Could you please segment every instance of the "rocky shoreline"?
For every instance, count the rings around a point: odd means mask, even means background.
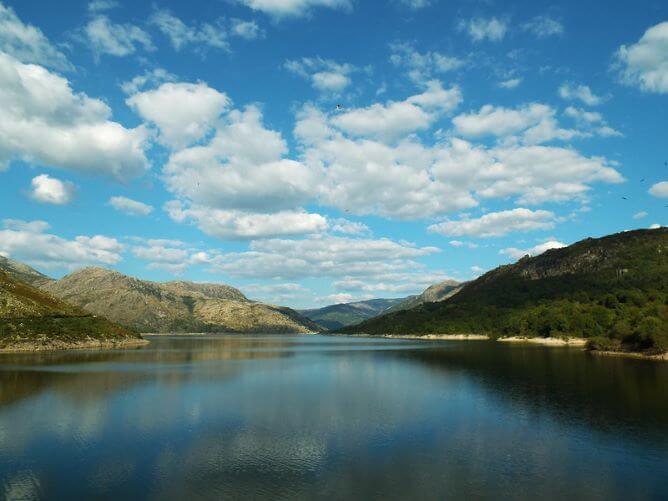
[[[100,341],[92,338],[78,341],[66,341],[50,339],[38,340],[15,341],[0,347],[0,353],[36,352],[66,350],[87,349],[115,349],[132,348],[146,345],[150,342],[145,339],[111,340]]]

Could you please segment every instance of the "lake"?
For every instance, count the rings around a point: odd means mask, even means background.
[[[424,341],[323,336],[218,335],[214,336],[154,337],[149,345],[132,350],[63,352],[0,355],[0,498],[17,499],[321,499],[668,499],[668,363],[592,356],[576,348],[552,348],[477,341]]]

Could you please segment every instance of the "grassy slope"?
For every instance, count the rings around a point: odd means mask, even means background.
[[[137,333],[112,323],[103,318],[96,317],[78,308],[64,302],[26,283],[17,280],[4,271],[0,271],[0,350],[27,344],[45,347],[55,343],[62,345],[72,344],[85,341],[114,342],[142,339]]]
[[[600,349],[659,353],[668,350],[668,228],[620,233],[599,239],[587,239],[565,248],[552,250],[533,258],[525,258],[512,265],[499,267],[467,285],[457,294],[443,303],[428,303],[414,309],[383,316],[339,331],[344,333],[363,332],[369,334],[485,333],[494,336],[579,336],[592,339],[591,346]]]

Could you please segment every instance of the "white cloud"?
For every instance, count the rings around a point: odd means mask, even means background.
[[[548,16],[536,16],[522,26],[524,30],[529,32],[539,38],[545,38],[551,36],[564,34],[564,29],[563,24],[559,21]]]
[[[119,24],[113,23],[106,15],[98,15],[89,21],[89,23],[85,26],[84,31],[91,48],[97,56],[104,54],[120,57],[129,55],[134,53],[141,48],[147,51],[153,51],[154,47],[150,37],[144,30],[137,26],[130,24]]]
[[[339,280],[347,280],[356,277],[368,277],[375,280],[389,277],[390,274],[405,273],[410,270],[419,270],[420,266],[413,260],[439,252],[435,247],[419,247],[407,242],[397,242],[387,239],[378,239],[339,237],[324,235],[297,240],[285,239],[271,239],[251,242],[249,251],[245,252],[225,254],[215,257],[212,262],[213,269],[235,277],[250,278],[272,278],[288,280],[311,277],[333,277]]]
[[[65,205],[69,203],[73,200],[75,193],[75,188],[74,184],[57,179],[45,174],[42,174],[33,178],[31,182],[31,189],[30,194],[31,198],[39,202],[57,205]]]
[[[153,211],[153,207],[144,203],[122,196],[114,196],[110,198],[108,203],[116,210],[129,215],[142,216],[147,216]]]
[[[409,78],[419,84],[433,78],[438,75],[444,74],[460,68],[467,63],[459,58],[432,51],[421,53],[415,49],[413,45],[408,43],[396,43],[389,46],[392,52],[390,60],[393,65],[403,70],[407,70]]]
[[[24,24],[16,15],[13,9],[0,3],[0,50],[25,63],[34,63],[59,70],[69,70],[74,69],[64,54],[53,46],[41,30],[31,25]]]
[[[160,68],[154,68],[156,69],[146,71],[142,74],[134,77],[130,80],[121,83],[120,87],[125,94],[130,95],[135,94],[150,87],[157,87],[166,82],[172,82],[176,80],[176,76],[164,69]]]
[[[646,211],[640,211],[633,215],[633,219],[637,220],[640,219],[644,218],[649,215],[648,214]]]
[[[478,204],[477,197],[492,198],[518,197],[518,203],[531,204],[584,198],[592,182],[618,183],[624,179],[604,158],[583,156],[573,149],[543,146],[525,146],[511,142],[490,148],[452,137],[427,146],[414,136],[395,141],[374,137],[373,127],[361,137],[349,137],[344,130],[339,129],[337,121],[341,115],[324,113],[309,104],[299,112],[294,133],[302,147],[302,161],[313,173],[321,173],[315,179],[320,181],[319,202],[359,215],[371,214],[404,219],[422,218],[473,207]],[[554,121],[553,110],[545,108],[538,114]],[[527,138],[536,141],[535,120],[528,123],[534,137]],[[499,127],[507,127],[501,119]]]
[[[505,89],[513,89],[517,87],[521,84],[522,80],[522,78],[512,78],[510,79],[504,80],[500,82],[499,82],[498,86]]]
[[[202,231],[208,235],[223,239],[249,239],[296,235],[321,232],[327,230],[327,219],[321,215],[300,210],[287,210],[268,213],[263,213],[234,210],[224,210],[198,205],[186,207],[178,201],[172,201],[165,204],[165,209],[173,220],[177,222],[192,222]]]
[[[122,259],[120,254],[125,247],[115,239],[99,235],[91,237],[85,236],[78,236],[71,241],[46,232],[49,228],[48,224],[42,221],[27,222],[12,220],[3,220],[5,229],[0,231],[0,253],[36,266],[47,268],[63,268],[72,269],[91,264],[114,265]]]
[[[508,25],[506,21],[493,17],[491,18],[473,18],[467,21],[463,20],[458,24],[458,29],[461,31],[466,31],[474,42],[484,41],[486,39],[490,41],[499,41],[504,38],[508,30]]]
[[[568,245],[561,242],[552,240],[537,245],[528,249],[506,248],[499,251],[500,254],[509,256],[511,258],[517,260],[527,255],[534,256],[540,255],[548,250],[566,247]]]
[[[398,0],[400,4],[412,9],[416,10],[431,6],[433,4],[433,0]]]
[[[210,23],[204,23],[199,26],[189,26],[169,11],[164,9],[159,9],[154,12],[149,19],[149,23],[157,27],[162,33],[168,37],[173,48],[178,51],[189,45],[194,45],[211,47],[225,50],[229,50],[229,44],[227,40],[227,34],[220,20],[215,25]]]
[[[338,94],[351,84],[351,80],[349,76],[356,68],[349,64],[340,64],[333,61],[320,58],[303,58],[300,60],[290,60],[285,62],[284,66],[287,70],[304,78],[310,81],[313,87],[320,92]]]
[[[352,9],[352,4],[351,0],[235,0],[239,3],[243,4],[256,11],[260,11],[278,19],[288,17],[299,17],[307,14],[313,9],[317,7],[327,7],[327,8],[348,10]]]
[[[448,243],[454,247],[465,247],[469,249],[474,249],[479,247],[479,245],[471,242],[465,242],[457,240],[452,240]]]
[[[648,28],[639,41],[629,46],[624,45],[619,48],[616,54],[621,80],[626,84],[636,86],[644,91],[658,93],[668,93],[668,20]]]
[[[346,133],[357,136],[372,136],[388,139],[396,138],[415,131],[427,129],[439,117],[455,109],[462,102],[462,94],[457,85],[445,90],[439,81],[430,81],[423,93],[411,96],[403,101],[390,101],[385,104],[376,103],[364,108],[355,108],[335,116],[330,122]]]
[[[159,139],[162,143],[176,149],[188,146],[198,141],[211,131],[222,112],[230,106],[230,99],[224,94],[210,87],[204,83],[177,83],[167,82],[156,89],[142,92],[130,96],[126,101],[141,117],[157,126],[160,132]]]
[[[653,196],[660,198],[668,198],[668,181],[664,181],[655,184],[649,189],[649,193]]]
[[[481,137],[491,135],[504,138],[504,141],[513,143],[519,141],[528,144],[539,144],[556,140],[566,140],[589,134],[578,130],[561,128],[556,118],[556,112],[552,107],[537,103],[530,103],[514,109],[484,105],[479,111],[458,115],[452,120],[456,131],[467,137]]]
[[[255,20],[248,21],[234,18],[231,22],[231,27],[230,34],[247,40],[251,40],[264,37],[264,33]]]
[[[143,173],[149,166],[144,151],[148,137],[145,127],[128,129],[110,120],[111,110],[103,101],[80,94],[73,93],[68,81],[40,66],[23,64],[5,54],[0,53],[0,170],[14,159],[82,172],[106,174],[121,180],[125,180]]]
[[[658,224],[659,223],[655,223],[651,225],[650,225],[648,229],[657,229],[662,228],[662,225]]]
[[[331,232],[338,233],[348,234],[353,235],[359,235],[363,234],[370,233],[370,228],[366,225],[362,223],[358,222],[354,222],[343,218],[340,218],[329,221],[329,228]]]
[[[597,112],[587,111],[580,108],[569,106],[564,111],[564,115],[574,119],[579,129],[589,133],[605,137],[621,137],[623,134],[609,126],[601,114]]]
[[[524,208],[517,208],[510,210],[488,213],[478,218],[461,218],[457,220],[451,220],[432,225],[428,228],[430,232],[438,233],[448,236],[500,237],[512,232],[522,232],[551,229],[555,226],[556,216],[551,211],[539,210],[534,211]]]
[[[370,281],[366,276],[362,279],[350,278],[335,281],[333,285],[337,290],[354,291],[359,291],[376,294],[381,293],[403,294],[420,293],[426,288],[436,283],[441,282],[451,278],[441,273],[436,272],[412,271],[413,272],[391,273],[387,273],[382,276],[374,277]]]
[[[87,6],[89,12],[96,13],[113,9],[119,7],[118,1],[112,0],[93,0],[88,3],[88,8]]]
[[[595,95],[587,85],[575,84],[568,82],[564,82],[559,88],[558,92],[560,97],[566,100],[579,100],[589,106],[597,106],[604,102],[606,98]]]

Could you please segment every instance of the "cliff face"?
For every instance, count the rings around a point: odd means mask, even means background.
[[[45,290],[84,309],[141,332],[289,332],[304,333],[319,330],[316,325],[291,310],[257,303],[250,301],[238,290],[226,285],[192,283],[183,281],[160,283],[141,280],[101,268],[85,268],[44,286]]]

